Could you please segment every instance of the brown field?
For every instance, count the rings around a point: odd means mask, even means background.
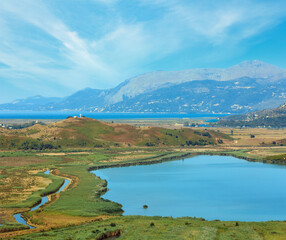
[[[93,221],[105,219],[107,218],[107,216],[89,217],[74,216],[58,214],[54,213],[40,213],[36,215],[33,215],[31,219],[30,218],[30,223],[33,223],[35,226],[35,222],[40,223],[40,225],[36,225],[42,229],[44,224],[44,228],[57,228],[64,227],[68,226],[81,224]]]
[[[130,154],[130,152],[126,152],[126,154],[124,154],[111,158],[107,160],[103,160],[100,162],[118,162],[130,160],[134,160],[142,158],[151,157],[156,155],[150,153],[140,154]]]
[[[273,129],[253,128],[249,129],[249,128],[242,129],[230,128],[210,128],[208,129],[218,130],[223,133],[227,134],[231,134],[231,130],[233,130],[233,135],[230,136],[235,140],[228,145],[235,146],[257,146],[264,142],[264,143],[269,144],[273,142],[273,141],[277,141],[286,138],[286,129]],[[255,138],[250,138],[251,134],[255,135]],[[198,128],[201,129],[205,129],[203,128]]]
[[[69,216],[58,214],[41,214],[41,213],[36,216],[32,218],[32,220],[40,223],[44,223],[45,224],[37,225],[34,223],[32,224],[38,227],[37,228],[24,230],[9,232],[0,233],[0,239],[5,238],[10,238],[21,235],[29,233],[32,233],[48,231],[52,229],[58,229],[69,226],[75,226],[97,221],[101,221],[112,217],[108,216],[89,217]],[[31,221],[27,221],[28,224],[31,224]],[[13,214],[15,213],[14,211]]]
[[[264,148],[264,149],[262,148],[253,150],[248,152],[250,154],[252,154],[256,156],[261,156],[261,157],[277,155],[285,154],[286,152],[286,147],[277,147],[275,148]]]
[[[24,170],[15,170],[9,173],[7,177],[0,180],[1,183],[0,188],[0,205],[13,204],[19,203],[23,201],[29,197],[32,193],[41,189],[45,189],[51,182],[51,180],[47,178],[42,177],[33,175],[30,171]],[[0,170],[0,174],[5,175],[5,170]]]
[[[10,170],[8,174],[5,169],[0,170],[0,174],[7,175],[7,177],[0,179],[0,206],[4,206],[10,204],[16,205],[22,202],[30,197],[32,193],[37,191],[41,189],[45,189],[52,181],[48,178],[32,175],[40,171],[39,170],[35,171],[31,171],[20,169],[12,171]],[[23,208],[0,208],[0,224],[5,221],[11,222],[15,222],[13,215],[14,214],[20,211],[25,211],[30,210]]]
[[[4,167],[8,167],[19,166],[17,167],[27,166],[33,164],[38,164],[47,162],[48,160],[43,158],[31,157],[0,157],[0,166]]]
[[[36,155],[41,156],[59,156],[74,155],[81,155],[85,154],[84,155],[89,154],[89,152],[67,152],[69,153],[61,152],[51,152],[47,153],[39,153]]]
[[[214,119],[214,118],[191,119],[186,118],[186,119],[179,119],[173,118],[175,119],[118,119],[110,120],[112,119],[105,120],[101,120],[108,123],[114,122],[112,123],[119,124],[126,124],[138,127],[153,127],[172,128],[170,129],[177,128],[181,128],[185,122],[197,124],[205,124],[206,119],[207,120]]]
[[[19,209],[17,208],[0,208],[0,224],[4,223],[6,221],[10,222],[14,222],[15,220],[13,216],[13,215],[19,211]],[[27,208],[26,210],[28,210]],[[25,209],[24,210],[25,212]]]

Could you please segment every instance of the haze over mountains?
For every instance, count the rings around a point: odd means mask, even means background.
[[[286,70],[277,67],[257,60],[252,61],[246,61],[226,69],[193,69],[180,71],[152,72],[148,73],[126,80],[115,88],[104,90],[88,88],[77,92],[65,98],[47,98],[39,96],[14,101],[14,102],[0,105],[0,110],[68,110],[104,112],[182,112],[190,113],[194,112],[199,113],[241,113],[268,108],[276,107],[285,102],[286,78]]]
[[[286,101],[285,103],[276,108],[262,110],[254,112],[248,113],[242,115],[238,115],[230,116],[226,117],[226,119],[234,119],[239,120],[252,121],[258,119],[266,119],[272,117],[285,117],[285,120],[286,120]],[[286,125],[286,121],[285,121],[285,125]]]
[[[225,117],[221,119],[216,123],[213,125],[228,127],[264,127],[281,128],[279,127],[285,128],[286,126],[286,101],[285,103],[276,108],[262,110],[244,114],[240,115],[233,115]]]

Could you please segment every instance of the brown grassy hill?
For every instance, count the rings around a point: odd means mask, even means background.
[[[199,131],[188,128],[175,130],[153,127],[144,127],[140,128],[124,124],[114,124],[102,122],[94,119],[86,118],[70,118],[65,120],[48,125],[35,125],[26,129],[16,130],[2,130],[0,137],[0,147],[5,148],[36,149],[41,149],[63,147],[99,147],[122,146],[178,146],[205,145],[221,143],[230,137],[221,133],[209,130]]]

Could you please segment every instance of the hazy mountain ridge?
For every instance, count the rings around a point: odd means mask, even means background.
[[[114,88],[104,90],[87,88],[77,92],[65,98],[46,98],[42,97],[35,101],[31,101],[32,97],[17,102],[0,105],[0,110],[65,110],[117,112],[176,112],[237,113],[241,113],[273,107],[277,106],[285,102],[286,82],[286,70],[277,67],[260,61],[255,60],[253,61],[246,61],[226,69],[193,69],[181,71],[163,72],[154,72],[148,73],[126,80]]]
[[[256,119],[267,118],[281,117],[284,116],[286,117],[286,101],[285,103],[276,108],[262,110],[249,113],[241,115],[237,115],[226,117],[226,119],[231,119],[240,120],[251,121]]]
[[[36,109],[40,110],[42,106],[46,105],[47,104],[55,104],[59,103],[64,100],[64,98],[54,97],[45,97],[38,95],[37,96],[33,96],[25,99],[18,99],[10,103],[2,104],[0,106],[0,110],[32,110]],[[45,109],[45,108],[46,107],[42,108]]]
[[[176,84],[180,84],[185,82],[201,80],[206,80],[227,81],[237,79],[244,77],[255,78],[260,78],[265,79],[269,78],[273,81],[283,78],[286,78],[286,70],[277,67],[257,60],[252,61],[246,61],[239,64],[226,69],[193,69],[180,71],[152,72],[141,75],[128,80],[126,82],[118,91],[113,91],[106,99],[106,103],[111,104],[119,102],[123,100],[123,96],[130,98],[134,97],[140,94],[152,91],[166,86],[167,83],[170,86]]]
[[[260,107],[266,108],[259,103],[263,102],[266,103],[268,107],[276,106],[285,101],[284,94],[286,90],[285,81],[276,81],[275,83],[267,82],[261,83],[261,79],[242,78],[229,81],[221,82],[210,80],[193,81],[159,89],[151,92],[139,95],[116,104],[110,105],[104,109],[105,111],[118,112],[126,111],[127,112],[141,111],[154,112],[190,112],[223,113],[237,113],[251,111]]]
[[[270,127],[277,128],[281,127],[285,128],[286,126],[286,102],[280,106],[276,108],[263,110],[249,113],[240,115],[229,116],[223,118],[218,122],[214,125],[222,126],[235,127]]]

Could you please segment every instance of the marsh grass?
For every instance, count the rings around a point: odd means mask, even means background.
[[[7,232],[17,231],[20,230],[29,229],[29,227],[22,224],[16,223],[4,223],[4,224],[0,226],[0,233]]]
[[[107,190],[107,185],[106,181],[99,178],[88,171],[92,168],[98,168],[102,166],[107,167],[115,163],[102,163],[101,160],[111,156],[113,153],[105,153],[99,152],[99,155],[93,154],[90,156],[79,156],[78,163],[82,160],[82,165],[74,165],[74,163],[62,165],[60,169],[61,174],[72,176],[76,176],[79,180],[76,186],[61,193],[60,194],[60,198],[52,204],[48,206],[44,209],[44,212],[51,213],[56,213],[75,216],[82,216],[86,217],[102,215],[122,215],[122,205],[102,198],[101,197]],[[150,163],[157,162],[179,158],[183,155],[182,153],[166,152],[168,153],[157,152],[154,156],[132,160],[122,161],[115,164],[121,165],[142,163],[146,164]],[[94,164],[88,167],[83,163],[92,161]]]
[[[106,182],[100,179],[93,174],[88,172],[87,166],[70,166],[68,167],[64,167],[61,169],[61,173],[64,174],[76,176],[80,179],[77,185],[73,188],[66,191],[60,193],[60,198],[52,204],[48,206],[44,209],[44,212],[50,213],[61,213],[66,215],[79,216],[96,216],[102,214],[110,215],[110,214],[114,215],[122,213],[121,205],[117,203],[107,200],[100,198],[100,197],[106,190]]]
[[[88,171],[93,168],[114,167],[127,166],[137,164],[148,164],[184,158],[191,148],[181,151],[158,147],[130,148],[118,148],[74,149],[55,150],[54,152],[64,152],[65,156],[37,156],[40,151],[13,152],[0,152],[0,162],[2,153],[4,157],[22,157],[24,161],[33,157],[43,158],[48,161],[20,166],[2,167],[0,172],[1,176],[9,176],[17,171],[21,174],[27,174],[28,169],[55,168],[63,175],[77,178],[78,182],[71,187],[59,194],[59,199],[39,210],[26,214],[36,224],[45,225],[45,216],[58,214],[62,216],[79,218],[109,216],[109,219],[73,227],[66,223],[66,227],[46,232],[22,236],[18,239],[96,239],[104,235],[108,236],[120,232],[122,239],[245,239],[259,239],[259,235],[266,239],[285,239],[286,226],[284,222],[249,223],[239,222],[238,227],[235,222],[205,221],[193,218],[171,218],[134,216],[119,216],[122,212],[121,205],[101,198],[106,191],[106,182]],[[24,201],[10,206],[25,207],[30,207],[40,200],[41,196],[47,195],[60,187],[64,180],[54,176],[49,176],[39,172],[35,176],[44,178],[49,177],[53,182],[44,189],[33,192],[31,196]],[[197,149],[191,154],[214,154],[229,155],[259,161],[265,161],[263,157],[249,153],[250,149],[230,150],[214,150],[205,147],[201,152]],[[134,155],[134,159],[122,158],[115,162],[108,160],[121,156]],[[15,188],[22,192],[21,185],[14,184]],[[141,153],[137,156],[146,154],[145,157],[136,158],[137,151]],[[71,154],[80,151],[88,152],[83,154]],[[0,177],[0,183],[6,178]],[[174,141],[181,139],[174,137]],[[149,225],[154,222],[154,226]]]
[[[68,227],[61,229],[54,230],[43,233],[38,233],[26,235],[16,238],[17,239],[56,239],[96,239],[103,234],[114,232],[121,230],[121,239],[154,239],[159,240],[172,239],[180,239],[227,240],[234,239],[238,240],[253,239],[264,239],[268,240],[277,239],[285,239],[286,223],[284,222],[251,222],[247,223],[243,222],[239,222],[239,226],[236,226],[236,222],[207,221],[197,218],[182,218],[160,217],[128,216],[123,216],[96,222],[90,223],[79,226]]]
[[[64,182],[64,179],[56,176],[44,174],[45,173],[36,173],[38,174],[34,174],[30,177],[37,176],[39,176],[44,178],[48,178],[52,181],[46,188],[36,191],[32,192],[32,193],[28,198],[21,202],[8,203],[8,204],[1,205],[1,208],[30,208],[34,206],[38,203],[40,202],[42,197],[57,191],[61,186]],[[24,186],[21,186],[13,185],[11,189],[20,189],[20,190],[24,188]],[[23,176],[29,176],[26,172],[22,172]],[[14,183],[13,184],[18,184],[22,183],[18,181]],[[16,193],[15,196],[19,195],[21,193]]]

